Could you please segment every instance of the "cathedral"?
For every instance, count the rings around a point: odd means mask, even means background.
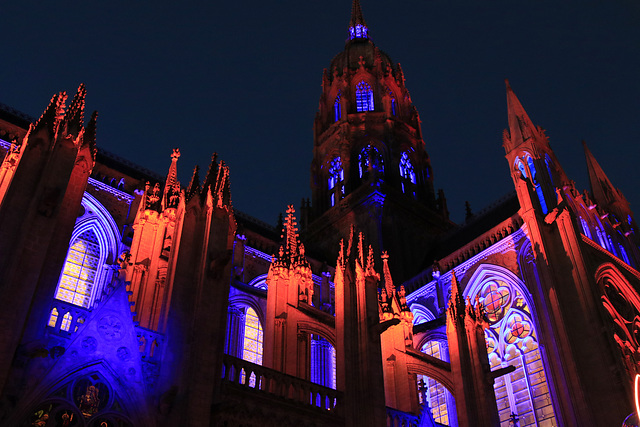
[[[269,225],[233,208],[230,183],[234,172],[214,154],[206,171],[195,168],[188,184],[178,182],[180,149],[167,154],[168,173],[159,174],[106,151],[96,134],[97,113],[85,120],[85,85],[70,99],[64,92],[55,94],[38,119],[0,105],[0,285],[4,302],[0,317],[0,426],[151,427],[160,426],[465,427],[638,426],[637,395],[640,366],[640,241],[630,205],[584,144],[590,189],[581,189],[567,176],[542,127],[534,123],[507,81],[506,90],[507,115],[502,139],[505,155],[504,179],[512,179],[514,192],[458,224],[450,220],[445,193],[434,187],[435,168],[425,148],[419,113],[410,96],[401,67],[371,40],[359,1],[353,1],[345,46],[322,73],[322,91],[313,127],[310,198],[289,207],[277,226]]]

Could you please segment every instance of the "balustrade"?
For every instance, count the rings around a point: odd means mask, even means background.
[[[262,393],[272,395],[328,411],[335,411],[340,402],[342,393],[330,388],[326,387],[261,366],[226,354],[223,360],[223,369],[222,376],[223,380]]]

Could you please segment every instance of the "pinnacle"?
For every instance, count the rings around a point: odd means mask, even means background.
[[[350,27],[354,27],[359,24],[366,26],[366,22],[364,20],[362,13],[360,2],[359,0],[353,0],[352,3],[352,10],[350,23]]]
[[[358,39],[368,39],[368,29],[364,20],[359,0],[353,0],[352,5],[352,10],[351,17],[349,25],[349,40]]]

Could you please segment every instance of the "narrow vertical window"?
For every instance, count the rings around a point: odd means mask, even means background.
[[[61,330],[68,331],[69,331],[72,319],[72,317],[70,313],[68,311],[63,317],[61,325]]]
[[[542,186],[537,179],[537,174],[535,166],[531,157],[527,157],[527,161],[531,175],[532,184],[534,185],[542,210],[543,214],[547,214],[548,210],[543,192]]]
[[[338,93],[335,99],[334,104],[334,121],[337,122],[341,119],[341,103],[340,105],[341,97],[341,93],[339,90]]]
[[[335,206],[338,201],[343,197],[345,192],[344,185],[344,171],[342,165],[341,158],[338,156],[331,161],[330,166],[329,172],[328,187],[330,195],[330,202],[331,206]]]
[[[357,84],[356,89],[356,107],[358,112],[373,111],[374,109],[373,92],[370,86],[366,82],[362,81]]]
[[[51,327],[55,328],[56,326],[59,315],[58,309],[54,307],[51,312],[48,324],[49,327]]]
[[[263,331],[258,317],[253,308],[247,306],[245,317],[243,351],[243,359],[250,362],[261,365],[262,364],[263,346]]]
[[[336,363],[335,358],[335,348],[325,339],[318,335],[312,334],[311,337],[311,361],[310,359],[311,382],[327,387],[335,389],[336,387],[335,368]]]
[[[591,239],[592,238],[589,226],[587,222],[584,218],[580,217],[580,220],[583,232],[585,235],[587,237]]]
[[[83,307],[88,308],[91,300],[92,293],[97,277],[100,255],[100,248],[96,234],[91,230],[87,230],[75,239],[68,252],[65,262],[63,271],[60,278],[55,298],[64,301]]]
[[[452,394],[439,382],[427,376],[418,375],[418,380],[419,398],[422,404],[426,403],[431,412],[434,421],[440,425],[449,426],[455,425],[455,403]],[[446,342],[433,340],[429,340],[420,350],[424,353],[444,361],[449,361],[449,356]]]
[[[370,169],[376,171],[380,173],[384,173],[384,163],[383,159],[381,155],[375,147],[369,144],[361,150],[358,160],[359,166],[359,174],[360,178],[366,178],[367,174]]]
[[[403,193],[411,192],[415,198],[415,192],[413,187],[416,183],[416,178],[413,166],[406,151],[402,153],[399,165],[400,172],[401,178],[401,184]]]

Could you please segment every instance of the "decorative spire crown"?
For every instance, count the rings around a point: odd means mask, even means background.
[[[349,40],[358,39],[368,39],[368,29],[364,20],[359,0],[353,0],[352,5],[352,10],[351,19],[349,25]]]

